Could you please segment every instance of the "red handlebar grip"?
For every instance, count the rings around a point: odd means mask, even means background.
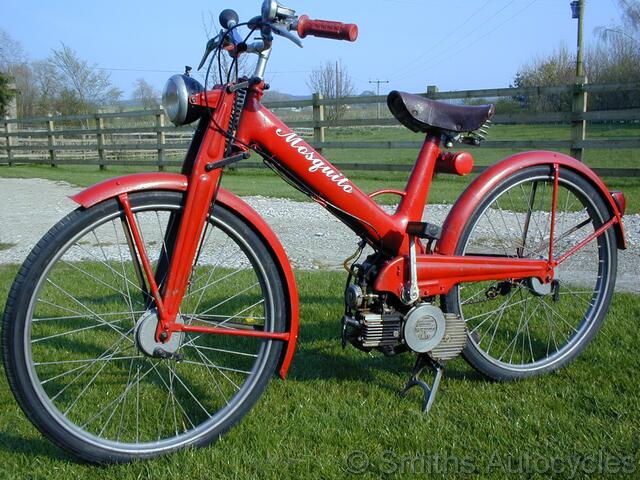
[[[298,18],[297,32],[300,37],[304,38],[309,35],[340,40],[347,40],[352,42],[356,40],[358,35],[358,28],[356,24],[346,24],[339,22],[319,20],[311,20],[307,15],[303,15]]]

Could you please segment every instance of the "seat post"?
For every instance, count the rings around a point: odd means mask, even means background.
[[[395,214],[405,218],[407,222],[421,221],[424,208],[428,199],[429,191],[437,159],[441,152],[440,147],[441,139],[439,135],[432,132],[427,132],[426,137],[415,164],[412,170],[405,188],[406,194],[402,199]]]

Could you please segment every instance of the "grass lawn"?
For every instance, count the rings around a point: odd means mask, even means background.
[[[343,274],[324,272],[297,272],[302,307],[301,334],[298,351],[287,381],[274,380],[258,404],[243,421],[214,445],[204,449],[187,451],[147,462],[101,468],[79,464],[40,436],[17,407],[4,378],[0,377],[0,402],[5,408],[0,423],[0,478],[81,478],[85,479],[192,478],[344,478],[368,461],[364,478],[405,478],[414,473],[437,477],[459,478],[463,473],[475,472],[480,478],[505,478],[508,473],[529,472],[528,478],[572,478],[574,470],[579,477],[638,473],[640,415],[636,352],[640,337],[637,327],[640,305],[638,296],[617,293],[604,326],[589,348],[569,367],[557,373],[518,383],[500,384],[484,380],[460,359],[450,363],[433,410],[427,417],[420,412],[421,396],[414,390],[403,400],[398,394],[409,374],[413,359],[409,354],[390,359],[377,354],[370,356],[351,347],[342,350],[339,340],[339,321],[342,311]],[[17,266],[0,266],[0,302],[2,306]]]

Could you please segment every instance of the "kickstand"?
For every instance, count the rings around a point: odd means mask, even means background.
[[[400,395],[405,396],[409,389],[415,386],[419,386],[423,390],[425,395],[423,400],[422,409],[424,413],[429,411],[434,401],[444,370],[444,366],[427,355],[423,354],[418,356],[410,378]],[[431,367],[435,373],[433,384],[430,387],[422,380],[419,377],[425,367]]]

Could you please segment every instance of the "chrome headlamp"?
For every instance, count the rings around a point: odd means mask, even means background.
[[[199,118],[202,114],[202,109],[195,105],[189,103],[190,96],[204,91],[203,86],[196,80],[189,76],[181,74],[176,74],[169,78],[164,88],[162,98],[162,103],[166,114],[172,123],[178,126],[191,123]]]

